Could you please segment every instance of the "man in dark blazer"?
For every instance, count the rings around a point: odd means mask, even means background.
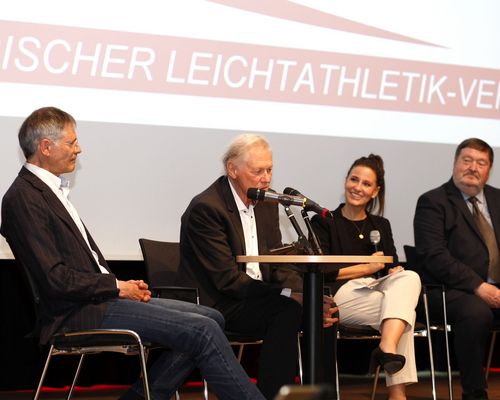
[[[158,358],[150,373],[151,399],[168,399],[186,378],[194,367],[198,367],[218,398],[238,400],[244,398],[250,400],[263,398],[238,363],[222,329],[224,322],[220,313],[207,307],[165,299],[152,299],[147,285],[141,280],[120,281],[110,271],[101,253],[67,197],[68,188],[62,175],[74,171],[78,155],[81,151],[77,138],[75,120],[68,113],[53,107],[47,107],[34,111],[23,123],[19,132],[19,141],[27,161],[3,198],[2,209],[1,233],[7,240],[18,262],[27,269],[39,288],[41,300],[41,343],[46,344],[54,332],[98,328],[134,329],[144,341],[150,341],[171,349]],[[143,399],[142,386],[139,381],[121,398],[126,399]]]
[[[261,136],[248,134],[237,137],[229,147],[223,159],[226,175],[219,178],[212,185],[192,200],[182,217],[180,238],[181,260],[179,283],[199,287],[202,304],[216,308],[225,316],[227,330],[261,336],[264,340],[259,361],[258,386],[267,399],[272,399],[282,385],[294,383],[297,361],[297,333],[301,325],[302,279],[297,272],[258,263],[237,264],[235,259],[236,255],[250,255],[269,254],[269,250],[282,246],[277,204],[262,202],[256,204],[246,196],[249,188],[269,189],[272,175],[273,161],[268,142]],[[331,327],[333,320],[327,317],[326,324]]]
[[[499,318],[500,291],[495,284],[500,283],[494,277],[499,267],[494,261],[497,257],[500,234],[500,190],[486,184],[493,164],[493,150],[487,143],[479,139],[471,138],[462,142],[456,149],[452,178],[445,184],[420,196],[418,200],[414,221],[414,232],[418,263],[423,273],[423,282],[445,284],[447,288],[447,298],[448,320],[452,325],[455,341],[455,350],[461,377],[463,392],[462,399],[487,399],[487,386],[484,370],[484,359],[493,318]],[[490,232],[494,232],[493,248],[489,250],[483,233],[473,217],[473,197],[477,198],[480,212],[487,220]],[[431,310],[438,314],[441,306],[439,294],[431,292]]]

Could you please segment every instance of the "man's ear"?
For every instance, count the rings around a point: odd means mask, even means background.
[[[228,176],[233,179],[236,179],[238,174],[237,173],[237,168],[235,164],[231,161],[229,161],[226,168]]]
[[[45,138],[44,138],[42,139],[41,139],[38,145],[39,150],[41,154],[47,157],[50,155],[50,154],[52,143],[49,139]]]

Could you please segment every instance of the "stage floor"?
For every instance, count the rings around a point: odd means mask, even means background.
[[[340,376],[340,400],[366,400],[370,399],[371,387],[372,381],[368,377],[346,376]],[[74,395],[72,399],[115,400],[128,388],[123,386],[107,387],[96,386],[89,388],[78,388],[78,390]],[[431,382],[428,374],[420,374],[418,383],[409,386],[407,392],[408,399],[417,400],[427,400],[432,398],[431,386]],[[490,373],[489,384],[489,400],[500,399],[500,373]],[[28,400],[32,398],[33,391],[21,391],[19,392],[0,392],[0,400]],[[440,372],[437,381],[437,387],[438,399],[448,399],[448,387],[446,375]],[[189,388],[183,390],[181,393],[182,400],[195,400],[202,399],[201,389],[197,388]],[[48,399],[53,400],[61,400],[65,398],[65,393],[61,389],[44,391],[40,400]],[[453,379],[453,394],[455,399],[461,399],[461,390],[458,375],[454,374]],[[387,396],[384,381],[385,380],[381,379],[377,392],[376,400],[386,399]],[[210,400],[217,400],[216,396],[210,395]]]

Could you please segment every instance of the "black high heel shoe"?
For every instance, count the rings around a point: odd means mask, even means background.
[[[379,346],[373,350],[371,354],[370,367],[370,372],[374,374],[376,367],[380,365],[388,374],[393,374],[399,371],[404,367],[406,359],[403,355],[396,354],[392,353],[386,353],[381,350]]]

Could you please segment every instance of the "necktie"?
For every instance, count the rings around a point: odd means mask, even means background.
[[[479,209],[477,204],[478,200],[476,197],[471,197],[467,200],[473,204],[473,217],[480,231],[487,246],[489,255],[489,264],[488,275],[494,282],[500,282],[500,256],[495,233],[493,229]]]

